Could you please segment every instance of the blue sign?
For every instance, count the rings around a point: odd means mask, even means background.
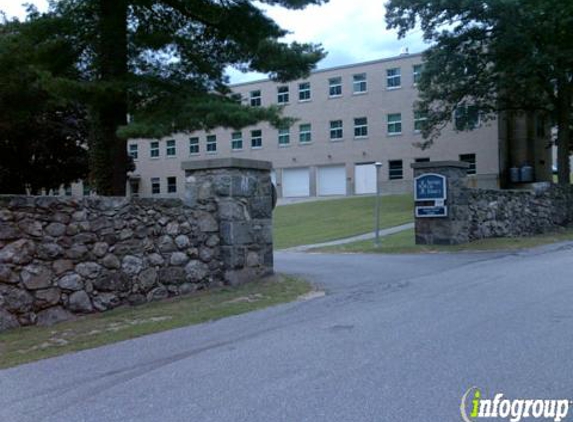
[[[418,218],[432,218],[447,217],[448,213],[447,210],[447,206],[421,206],[415,208],[415,216]]]
[[[437,174],[428,173],[419,176],[415,178],[415,201],[425,201],[446,200],[447,196],[447,185],[445,176]]]

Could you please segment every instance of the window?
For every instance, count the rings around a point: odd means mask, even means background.
[[[154,194],[160,194],[160,179],[156,177],[152,178],[151,179],[151,193]]]
[[[343,138],[343,124],[342,120],[337,120],[333,121],[330,121],[330,139],[333,140],[339,140]]]
[[[455,127],[457,131],[470,130],[476,128],[479,124],[479,113],[477,107],[473,106],[462,105],[457,107],[455,111]]]
[[[234,150],[241,150],[243,149],[243,145],[242,132],[233,132],[231,136],[231,149]]]
[[[353,93],[358,94],[367,92],[367,78],[366,73],[361,73],[363,74],[359,74],[353,75]]]
[[[261,91],[259,90],[255,90],[250,92],[250,105],[254,107],[257,107],[262,105],[261,95]]]
[[[189,140],[189,151],[190,155],[195,155],[199,154],[200,151],[199,146],[199,138],[197,137],[191,137]]]
[[[129,144],[128,151],[129,157],[130,155],[133,160],[137,160],[138,158],[138,145],[136,144]]]
[[[417,158],[416,157],[415,162],[418,163],[430,162],[430,158],[426,157],[421,157],[423,158]]]
[[[301,124],[299,127],[299,142],[302,143],[308,143],[312,142],[311,124]]]
[[[258,148],[262,148],[262,131],[260,130],[255,130],[251,131],[251,147],[255,149]]]
[[[166,156],[168,157],[172,157],[176,156],[176,141],[174,140],[167,140],[166,143]]]
[[[284,129],[279,129],[278,134],[278,140],[279,146],[283,146],[291,144],[290,143],[290,129],[288,128],[282,128]]]
[[[310,101],[311,97],[311,86],[310,82],[299,83],[299,101]]]
[[[463,154],[458,157],[460,161],[468,163],[470,166],[467,170],[467,175],[476,174],[476,155],[474,154]]]
[[[176,193],[177,191],[177,181],[176,177],[167,177],[167,193]]]
[[[83,183],[83,196],[90,196],[92,193],[93,192],[91,187],[88,183],[84,182]]]
[[[403,179],[403,164],[402,160],[391,160],[393,161],[389,161],[389,179],[392,180],[398,180]]]
[[[334,78],[330,78],[329,81],[329,97],[338,97],[342,95],[342,78],[340,77],[336,77]]]
[[[419,83],[421,76],[423,68],[423,65],[419,64],[413,66],[413,82],[415,85]]]
[[[402,132],[401,114],[400,113],[397,113],[393,114],[387,114],[388,135],[400,135]]]
[[[154,142],[150,142],[150,156],[151,158],[155,158],[159,157],[159,142],[157,141],[152,141]]]
[[[277,91],[278,95],[277,100],[279,104],[285,104],[289,102],[289,87],[287,86],[281,86],[277,88]]]
[[[367,119],[366,117],[363,117],[359,118],[355,118],[354,121],[354,137],[357,138],[364,138],[368,136],[368,124]]]
[[[208,135],[206,139],[206,151],[209,153],[216,153],[217,151],[217,144],[216,135]]]
[[[72,189],[71,185],[66,185],[64,189],[64,192],[65,196],[72,196]]]
[[[427,120],[427,113],[419,111],[415,111],[414,114],[414,128],[415,132],[420,132],[422,131]]]
[[[387,88],[389,89],[393,89],[400,88],[401,86],[401,72],[400,68],[393,68],[391,69],[387,69]]]

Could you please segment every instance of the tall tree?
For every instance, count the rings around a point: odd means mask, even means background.
[[[86,117],[84,109],[76,103],[65,101],[51,95],[44,83],[44,75],[48,74],[69,77],[76,73],[74,68],[75,58],[69,55],[70,49],[65,42],[53,40],[46,43],[40,27],[30,34],[27,26],[15,21],[4,21],[0,25],[0,193],[11,194],[37,193],[43,190],[57,189],[62,185],[66,185],[86,177],[88,173]]]
[[[569,161],[572,123],[573,59],[573,2],[566,0],[444,0],[436,3],[419,0],[390,0],[387,4],[386,20],[388,28],[398,28],[400,38],[419,25],[423,31],[425,40],[433,44],[424,54],[425,66],[419,86],[420,94],[419,109],[428,113],[428,119],[424,134],[428,144],[434,140],[443,126],[452,120],[454,111],[459,105],[470,104],[476,106],[485,117],[491,118],[503,110],[536,111],[551,116],[557,125],[558,179],[561,184],[570,184],[570,168]]]
[[[249,0],[61,0],[52,3],[48,14],[32,16],[31,25],[47,20],[59,23],[52,36],[72,40],[78,55],[77,67],[82,77],[74,79],[57,78],[52,81],[55,92],[82,99],[88,106],[91,125],[90,148],[92,174],[98,193],[106,195],[121,195],[125,193],[126,170],[128,165],[126,142],[127,137],[160,137],[174,132],[213,128],[217,126],[242,127],[263,120],[278,124],[282,121],[279,108],[246,107],[230,92],[225,71],[229,65],[241,70],[263,72],[278,80],[290,80],[306,75],[324,55],[320,46],[294,43],[289,44],[279,41],[287,32],[281,28],[260,9],[260,4],[278,5],[291,9],[301,9],[308,5],[325,3],[329,0],[264,0],[256,2]]]

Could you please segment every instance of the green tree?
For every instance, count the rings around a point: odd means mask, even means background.
[[[92,174],[98,193],[105,195],[121,195],[125,193],[126,172],[129,162],[126,150],[126,139],[130,137],[161,137],[177,131],[189,131],[220,126],[239,128],[263,120],[279,125],[282,121],[279,108],[246,107],[230,93],[225,71],[229,65],[241,70],[263,72],[278,80],[289,80],[305,76],[324,55],[320,46],[294,43],[289,44],[279,41],[286,33],[256,5],[261,3],[299,9],[312,4],[321,4],[329,0],[264,0],[257,2],[249,0],[60,0],[52,3],[48,14],[30,16],[30,25],[53,25],[52,37],[71,40],[81,74],[79,78],[52,78],[51,87],[60,95],[82,100],[88,107],[90,122],[90,161]]]
[[[535,111],[551,116],[557,127],[559,184],[569,184],[569,162],[572,121],[573,63],[573,4],[570,0],[448,0],[433,2],[417,0],[390,0],[387,4],[386,21],[389,29],[398,28],[400,37],[420,25],[426,41],[432,45],[424,54],[425,65],[419,86],[421,97],[416,107],[429,114],[424,134],[427,146],[435,139],[444,125],[450,122],[457,107],[469,104],[476,107],[487,118],[491,118],[501,111]]]
[[[86,145],[87,137],[85,111],[79,105],[53,97],[44,85],[44,74],[69,76],[74,73],[74,59],[70,60],[66,43],[55,41],[45,42],[39,29],[32,34],[27,32],[28,27],[16,21],[5,21],[0,26],[0,193],[23,194],[29,191],[34,194],[43,190],[57,189],[87,176],[88,164]]]

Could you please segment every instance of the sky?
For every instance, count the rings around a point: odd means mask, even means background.
[[[329,54],[318,64],[318,68],[326,68],[395,56],[399,55],[402,48],[408,48],[410,53],[421,52],[425,47],[420,30],[413,32],[403,39],[399,40],[395,31],[386,30],[384,18],[384,0],[331,0],[327,4],[320,6],[312,6],[300,11],[291,11],[276,7],[263,7],[269,16],[290,33],[284,40],[289,41],[320,43]],[[8,16],[24,17],[24,8],[19,0],[0,0],[0,9],[6,12]],[[264,78],[264,75],[250,73],[244,74],[231,68],[228,72],[232,83],[239,83]],[[47,6],[47,0],[28,0],[29,3],[36,4],[41,10]]]

